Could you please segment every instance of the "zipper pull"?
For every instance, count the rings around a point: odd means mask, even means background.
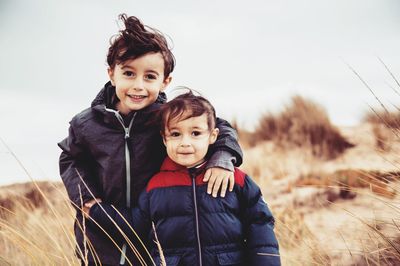
[[[133,124],[133,122],[135,118],[137,113],[134,113],[132,118],[130,122],[128,127],[125,127],[124,125],[125,133],[126,133],[125,136],[125,140],[129,138],[130,136],[130,131]]]
[[[125,128],[125,139],[128,139],[130,137],[129,132],[129,128]]]

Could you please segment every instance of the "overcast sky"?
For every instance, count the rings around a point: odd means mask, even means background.
[[[227,119],[237,118],[240,124],[249,128],[255,126],[258,118],[264,111],[279,111],[289,100],[292,95],[299,94],[311,99],[325,107],[333,123],[340,125],[353,125],[358,124],[369,105],[377,105],[372,95],[349,69],[344,62],[355,68],[370,85],[381,99],[389,105],[398,103],[400,99],[392,89],[396,85],[377,58],[381,57],[394,73],[400,77],[400,2],[396,0],[339,0],[333,1],[323,0],[307,1],[303,0],[283,1],[256,0],[238,1],[227,0],[201,1],[126,1],[74,0],[62,1],[40,0],[0,0],[0,136],[15,153],[35,179],[58,179],[58,158],[60,150],[55,144],[67,135],[68,123],[73,116],[88,106],[107,79],[105,59],[110,37],[118,31],[117,15],[123,12],[139,17],[144,23],[154,27],[169,35],[172,40],[177,63],[170,89],[176,86],[183,85],[199,90],[213,102],[217,109],[218,115]],[[8,150],[0,142],[0,184],[24,181],[28,179]]]

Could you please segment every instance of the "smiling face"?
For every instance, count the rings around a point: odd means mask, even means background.
[[[125,114],[142,109],[155,102],[158,96],[159,92],[164,90],[166,86],[170,83],[171,77],[164,78],[164,60],[161,53],[148,53],[140,57],[117,64],[113,69],[109,69],[108,71],[112,85],[116,87],[116,94],[119,100],[116,107],[121,113]]]
[[[166,147],[168,155],[172,160],[178,164],[189,168],[203,162],[208,150],[209,145],[214,143],[216,141],[218,133],[218,129],[209,129],[207,119],[207,115],[205,114],[196,117],[192,117],[179,121],[179,117],[171,120],[164,132],[164,143]],[[185,113],[181,115],[185,118]]]

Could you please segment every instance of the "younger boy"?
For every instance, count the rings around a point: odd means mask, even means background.
[[[203,181],[208,147],[216,141],[219,131],[215,126],[216,120],[214,108],[204,97],[196,96],[190,92],[177,97],[160,108],[163,141],[166,147],[168,156],[163,163],[160,172],[151,178],[145,190],[140,196],[138,208],[117,210],[111,205],[102,203],[94,205],[90,211],[90,217],[102,228],[122,241],[125,235],[132,239],[136,238],[131,226],[147,244],[156,265],[160,265],[162,258],[154,240],[159,241],[167,265],[280,265],[278,243],[273,230],[274,219],[262,197],[259,187],[244,173],[236,168],[234,172],[235,182],[234,193],[230,193],[224,198],[213,199],[206,192],[206,185]],[[155,230],[150,230],[153,222]]]

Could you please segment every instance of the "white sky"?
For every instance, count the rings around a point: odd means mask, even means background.
[[[145,24],[155,27],[171,37],[173,41],[177,65],[170,88],[180,85],[189,86],[202,92],[215,104],[219,116],[228,119],[237,118],[240,124],[250,128],[256,125],[257,119],[264,111],[279,111],[292,95],[299,94],[314,100],[325,107],[332,121],[338,125],[353,125],[358,123],[368,108],[367,104],[377,105],[372,95],[348,68],[344,61],[354,67],[371,86],[382,100],[389,105],[398,103],[400,98],[390,87],[396,85],[376,58],[380,56],[400,79],[400,2],[396,0],[319,0],[309,1],[303,0],[281,1],[260,0],[234,1],[230,0],[176,1],[136,1],[76,0],[62,1],[40,0],[0,0],[0,136],[15,153],[35,179],[58,179],[58,157],[60,150],[55,144],[67,135],[68,122],[72,116],[87,107],[107,79],[105,59],[109,38],[118,31],[117,15],[123,12],[139,17]],[[28,179],[18,164],[0,142],[0,184],[18,182]]]

